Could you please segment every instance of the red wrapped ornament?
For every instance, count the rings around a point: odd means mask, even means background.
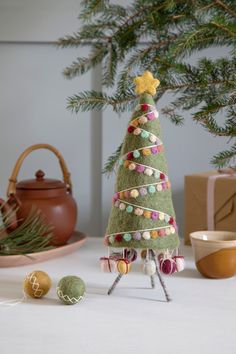
[[[162,273],[166,275],[170,275],[176,272],[177,270],[177,268],[175,260],[171,258],[162,258],[160,261],[160,269]]]

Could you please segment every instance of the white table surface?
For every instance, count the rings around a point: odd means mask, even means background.
[[[64,257],[48,261],[44,263],[16,268],[10,268],[0,269],[0,298],[5,299],[21,298],[22,294],[22,281],[29,272],[40,269],[47,272],[53,280],[53,288],[44,299],[29,299],[13,307],[0,306],[0,354],[55,354],[116,354],[120,353],[129,354],[135,353],[156,354],[175,353],[188,354],[236,354],[236,287],[234,278],[223,280],[208,280],[200,276],[194,266],[191,248],[182,246],[182,252],[186,258],[187,264],[185,271],[170,277],[165,277],[165,281],[173,300],[170,304],[165,302],[163,292],[158,283],[155,290],[150,289],[150,279],[140,272],[138,263],[133,272],[123,278],[112,295],[106,296],[107,290],[115,278],[115,274],[101,273],[99,266],[99,257],[106,254],[106,249],[103,245],[102,239],[88,239],[86,244],[76,252]],[[81,303],[71,306],[61,304],[57,298],[55,288],[59,279],[66,275],[78,275],[85,281],[87,288],[86,297]]]

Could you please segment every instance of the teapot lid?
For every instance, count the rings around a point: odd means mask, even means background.
[[[17,183],[16,188],[19,189],[41,190],[44,189],[53,189],[64,188],[66,187],[65,183],[59,180],[46,178],[47,179],[44,178],[45,174],[42,170],[38,170],[35,174],[36,179],[32,179],[24,180],[22,181]]]

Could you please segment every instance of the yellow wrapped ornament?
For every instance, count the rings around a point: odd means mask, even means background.
[[[125,275],[123,274],[127,274],[129,273],[131,269],[131,265],[129,261],[128,260],[124,258],[125,259],[121,259],[117,261],[117,269],[120,274]]]

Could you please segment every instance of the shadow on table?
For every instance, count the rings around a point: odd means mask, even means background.
[[[182,271],[183,272],[176,273],[172,276],[179,278],[177,277],[182,278],[188,278],[203,279],[203,278],[197,270],[198,269],[187,268]]]
[[[86,292],[88,296],[99,295],[107,296],[108,298],[112,297],[127,298],[132,299],[152,301],[159,302],[167,302],[163,299],[158,299],[158,297],[162,297],[162,295],[154,293],[156,289],[152,289],[151,287],[133,286],[122,285],[118,288],[113,291],[115,292],[110,295],[107,294],[109,287],[110,286],[105,286],[100,284],[90,283],[88,283]],[[143,296],[143,291],[147,291],[148,297]],[[151,298],[150,294],[153,294]],[[135,294],[132,293],[135,292]],[[157,296],[157,298],[154,297]]]
[[[60,303],[57,298],[57,296],[53,296],[56,298],[51,298],[46,295],[46,296],[40,299],[37,299],[31,298],[25,295],[23,289],[23,284],[22,277],[18,277],[10,275],[4,275],[4,277],[0,277],[0,303],[3,307],[12,306],[25,303],[31,303],[39,305],[60,305]]]

